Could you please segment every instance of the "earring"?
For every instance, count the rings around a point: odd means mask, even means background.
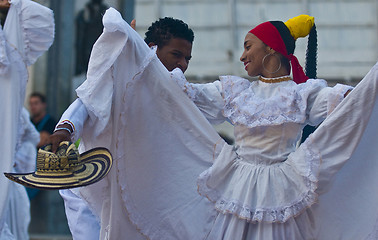
[[[270,54],[266,54],[263,58],[262,61],[262,65],[264,70],[271,74],[273,74],[277,72],[281,69],[282,64],[280,59],[277,55],[273,53],[268,53]],[[272,71],[270,71],[266,68],[264,63],[267,56],[271,56],[269,55],[275,56],[277,59],[278,57],[279,65],[276,71],[270,72]]]

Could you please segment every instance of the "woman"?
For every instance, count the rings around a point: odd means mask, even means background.
[[[213,105],[210,116],[217,116],[217,120],[230,120],[235,127],[235,146],[225,146],[210,168],[202,173],[198,180],[198,192],[216,204],[215,208],[220,212],[208,237],[213,239],[316,239],[315,224],[311,207],[317,200],[319,191],[324,185],[318,185],[318,173],[331,178],[333,173],[327,169],[321,171],[321,151],[312,142],[317,140],[311,138],[298,149],[296,147],[305,124],[316,126],[324,120],[342,100],[351,88],[342,84],[330,89],[324,80],[312,79],[306,76],[293,53],[295,48],[295,39],[309,35],[309,48],[307,52],[307,71],[309,76],[316,76],[316,30],[313,17],[301,15],[285,23],[278,21],[261,23],[246,35],[244,42],[244,51],[240,59],[243,63],[249,76],[253,77],[258,76],[258,81],[253,82],[234,76],[222,76],[219,81],[204,85],[193,84],[183,81],[179,83],[201,110],[205,106]],[[290,76],[291,66],[293,70],[293,81]]]
[[[303,16],[288,23],[274,22],[263,23],[247,34],[244,44],[245,50],[241,58],[249,75],[260,75],[259,81],[253,82],[235,76],[224,76],[214,83],[196,85],[188,83],[179,69],[169,73],[140,37],[125,23],[114,9],[109,9],[104,16],[105,31],[93,47],[87,81],[76,90],[91,119],[75,129],[82,129],[82,140],[81,151],[102,145],[112,152],[115,164],[106,179],[78,191],[101,221],[101,239],[137,239],[136,230],[151,239],[363,239],[374,233],[378,212],[375,202],[378,198],[376,191],[371,191],[371,183],[377,180],[374,170],[378,169],[374,148],[361,149],[360,144],[374,140],[374,126],[368,122],[378,116],[374,107],[377,91],[377,64],[357,88],[342,102],[350,87],[340,85],[328,89],[324,80],[308,79],[293,54],[295,42],[290,35],[305,23],[307,27],[294,36],[306,35],[311,32],[310,46],[315,33],[312,17]],[[234,122],[236,142],[234,146],[226,145],[208,122],[226,121]],[[325,119],[321,126],[300,147],[296,148],[305,124],[317,124]],[[309,67],[306,73],[315,79],[315,68]],[[363,178],[347,177],[361,171],[365,172]],[[373,153],[372,157],[358,158],[365,153]],[[289,76],[291,62],[294,81]],[[357,153],[343,168],[344,162]],[[308,63],[317,57],[309,55]],[[187,93],[189,99],[182,93],[179,86]],[[362,212],[359,203],[366,207]],[[363,135],[366,126],[370,130]]]

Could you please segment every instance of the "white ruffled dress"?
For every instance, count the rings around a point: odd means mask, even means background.
[[[377,239],[378,191],[373,190],[378,180],[378,149],[372,144],[378,132],[378,110],[376,102],[378,90],[378,63],[344,101],[344,93],[351,87],[339,85],[333,88],[327,87],[325,81],[316,79],[298,85],[291,81],[271,84],[258,81],[254,82],[232,76],[225,76],[213,83],[196,85],[188,83],[179,69],[169,73],[139,35],[126,24],[116,10],[110,8],[104,16],[104,32],[93,47],[87,79],[76,91],[89,116],[82,127],[81,151],[100,146],[109,148],[113,156],[114,164],[106,178],[100,182],[80,189],[79,193],[94,213],[101,221],[100,239],[139,239],[192,240],[196,239],[229,240],[261,239],[265,240],[298,239]],[[209,122],[219,122],[227,119],[234,124],[236,141],[234,146],[226,145]],[[302,128],[307,124],[318,125],[322,121],[318,129],[301,145],[297,147]]]
[[[50,9],[30,0],[12,0],[3,29],[0,29],[0,103],[0,125],[4,128],[1,132],[1,136],[4,140],[0,147],[0,151],[2,155],[0,169],[0,239],[28,239],[27,229],[28,217],[18,217],[16,221],[13,215],[13,222],[7,222],[6,216],[11,208],[17,212],[18,207],[14,207],[14,202],[10,203],[11,199],[21,199],[21,194],[27,198],[25,189],[14,185],[1,173],[6,172],[11,172],[16,158],[16,147],[18,142],[21,141],[21,111],[24,103],[26,86],[28,79],[28,74],[27,67],[34,63],[52,44],[54,37],[54,24],[53,13]],[[10,232],[18,228],[23,228],[23,232]],[[23,205],[27,206],[28,202]]]
[[[317,126],[325,119],[344,98],[344,94],[353,88],[345,85],[338,84],[333,88],[327,87],[327,83],[320,79],[311,79],[304,83],[299,85],[290,80],[277,83],[268,83],[260,81],[251,82],[246,79],[234,76],[222,76],[218,82],[204,84],[194,84],[187,82],[179,70],[175,70],[172,74],[182,88],[211,122],[220,122],[226,119],[234,125],[235,146],[224,146],[220,154],[209,169],[201,173],[197,181],[199,193],[213,202],[216,210],[224,215],[230,215],[249,223],[263,222],[270,223],[283,223],[303,212],[317,201],[317,195],[319,168],[321,161],[320,151],[313,146],[311,138],[302,145],[300,149],[301,154],[295,153],[303,129],[306,124]],[[225,234],[228,239],[243,239],[243,235],[251,239],[259,238],[252,230],[250,234],[248,228],[242,224],[244,229],[230,230],[226,227],[220,231],[224,234],[219,236],[219,229],[210,235],[210,239],[223,239]],[[297,236],[301,234],[290,231],[290,235]],[[268,238],[274,239],[278,237],[273,235]]]

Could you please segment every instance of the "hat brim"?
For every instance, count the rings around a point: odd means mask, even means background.
[[[23,174],[11,173],[4,173],[7,178],[18,183],[28,187],[47,190],[52,190],[65,189],[86,186],[97,182],[107,175],[112,165],[112,157],[109,151],[105,148],[94,148],[80,155],[81,162],[82,164],[74,168],[69,172],[48,171],[40,172],[35,172]]]

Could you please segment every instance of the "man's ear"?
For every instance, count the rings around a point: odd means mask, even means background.
[[[148,45],[150,48],[154,46],[155,46],[157,45],[153,42],[149,42],[151,43],[148,43]]]

